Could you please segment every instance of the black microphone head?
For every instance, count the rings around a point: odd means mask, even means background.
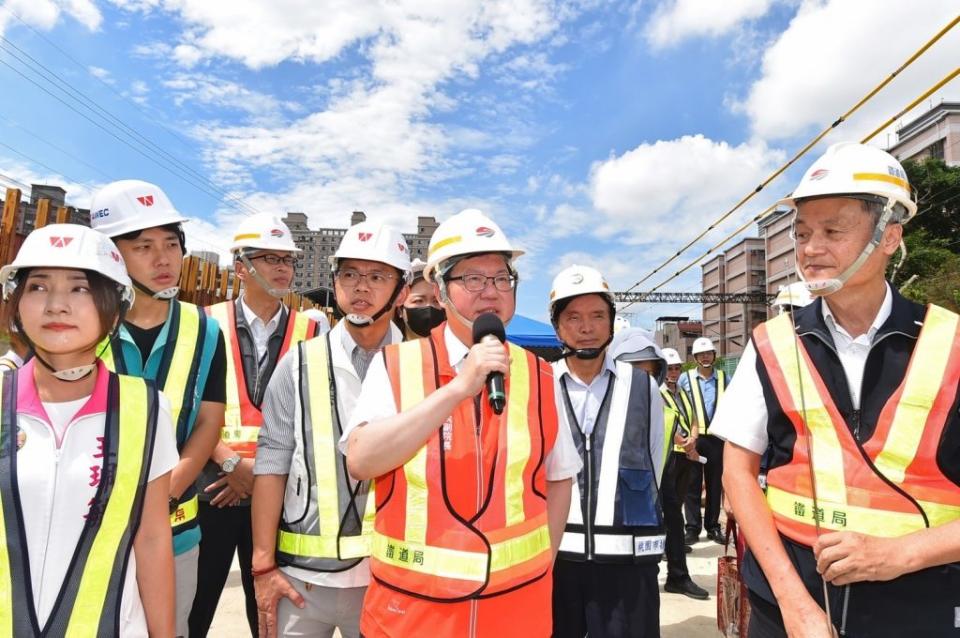
[[[495,313],[485,313],[478,316],[473,323],[473,339],[474,343],[478,343],[485,337],[489,335],[495,336],[499,341],[503,342],[506,340],[505,329],[503,323]]]

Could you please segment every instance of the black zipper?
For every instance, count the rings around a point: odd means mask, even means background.
[[[588,436],[583,434],[585,450],[585,459],[586,477],[584,483],[586,490],[586,512],[584,513],[585,537],[585,552],[587,560],[592,560],[594,551],[593,524],[593,505],[592,501],[593,471],[593,451],[592,446],[593,432]]]

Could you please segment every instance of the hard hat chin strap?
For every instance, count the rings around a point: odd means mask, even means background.
[[[273,288],[262,275],[260,275],[246,254],[239,252],[239,258],[240,260],[257,283],[271,296],[278,299],[282,298],[293,292],[292,288]]]
[[[896,203],[892,198],[888,198],[887,202],[874,229],[872,236],[855,261],[849,266],[837,277],[819,281],[806,281],[803,277],[798,261],[796,270],[800,279],[811,294],[817,296],[826,296],[839,291],[852,276],[859,270],[882,241],[883,234],[893,215]]]
[[[174,286],[158,291],[154,291],[149,288],[132,277],[131,276],[131,281],[136,289],[148,295],[154,299],[161,300],[169,300],[178,296],[180,290],[180,286]]]
[[[601,346],[594,348],[575,349],[561,340],[561,344],[564,350],[559,359],[565,359],[571,357],[575,357],[584,360],[590,360],[595,359],[601,356],[612,341],[612,334]]]
[[[13,319],[16,329],[37,360],[57,379],[66,382],[76,382],[86,377],[96,369],[100,358],[118,332],[126,311],[126,305],[121,303],[118,319],[111,332],[105,340],[103,346],[95,356],[94,361],[90,364],[65,369],[57,370],[40,355],[37,349],[23,328],[18,313]]]

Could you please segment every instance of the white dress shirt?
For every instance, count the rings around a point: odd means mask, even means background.
[[[256,349],[258,366],[265,357],[270,336],[275,332],[280,320],[284,306],[280,304],[276,313],[266,324],[253,310],[249,308],[245,302],[245,296],[241,296],[240,301],[240,306],[249,329]]]
[[[711,434],[762,455],[768,446],[767,428],[768,412],[756,367],[756,352],[752,340],[745,349],[733,379],[725,393],[723,401],[718,403],[717,411],[710,427]],[[892,308],[892,294],[888,283],[883,302],[867,333],[854,337],[836,323],[828,304],[828,297],[823,299],[822,314],[844,370],[850,391],[853,408],[859,409],[865,363],[872,343],[879,329],[890,316]]]
[[[352,430],[360,424],[391,417],[397,414],[396,404],[392,399],[393,391],[383,358],[378,356],[371,363],[354,411],[340,441],[340,448],[345,454],[347,441]],[[547,481],[558,481],[575,477],[578,473],[582,463],[573,441],[571,431],[559,420],[557,438],[553,448],[547,455],[545,463],[546,477]],[[470,349],[458,339],[447,326],[443,332],[450,365],[459,372]]]

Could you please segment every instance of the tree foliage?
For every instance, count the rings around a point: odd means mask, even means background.
[[[949,167],[940,159],[927,159],[919,162],[906,161],[904,166],[918,200],[918,215],[904,227],[904,242],[907,248],[907,258],[899,269],[895,271],[897,258],[891,264],[891,276],[906,296],[920,303],[934,303],[960,312],[960,167]]]

